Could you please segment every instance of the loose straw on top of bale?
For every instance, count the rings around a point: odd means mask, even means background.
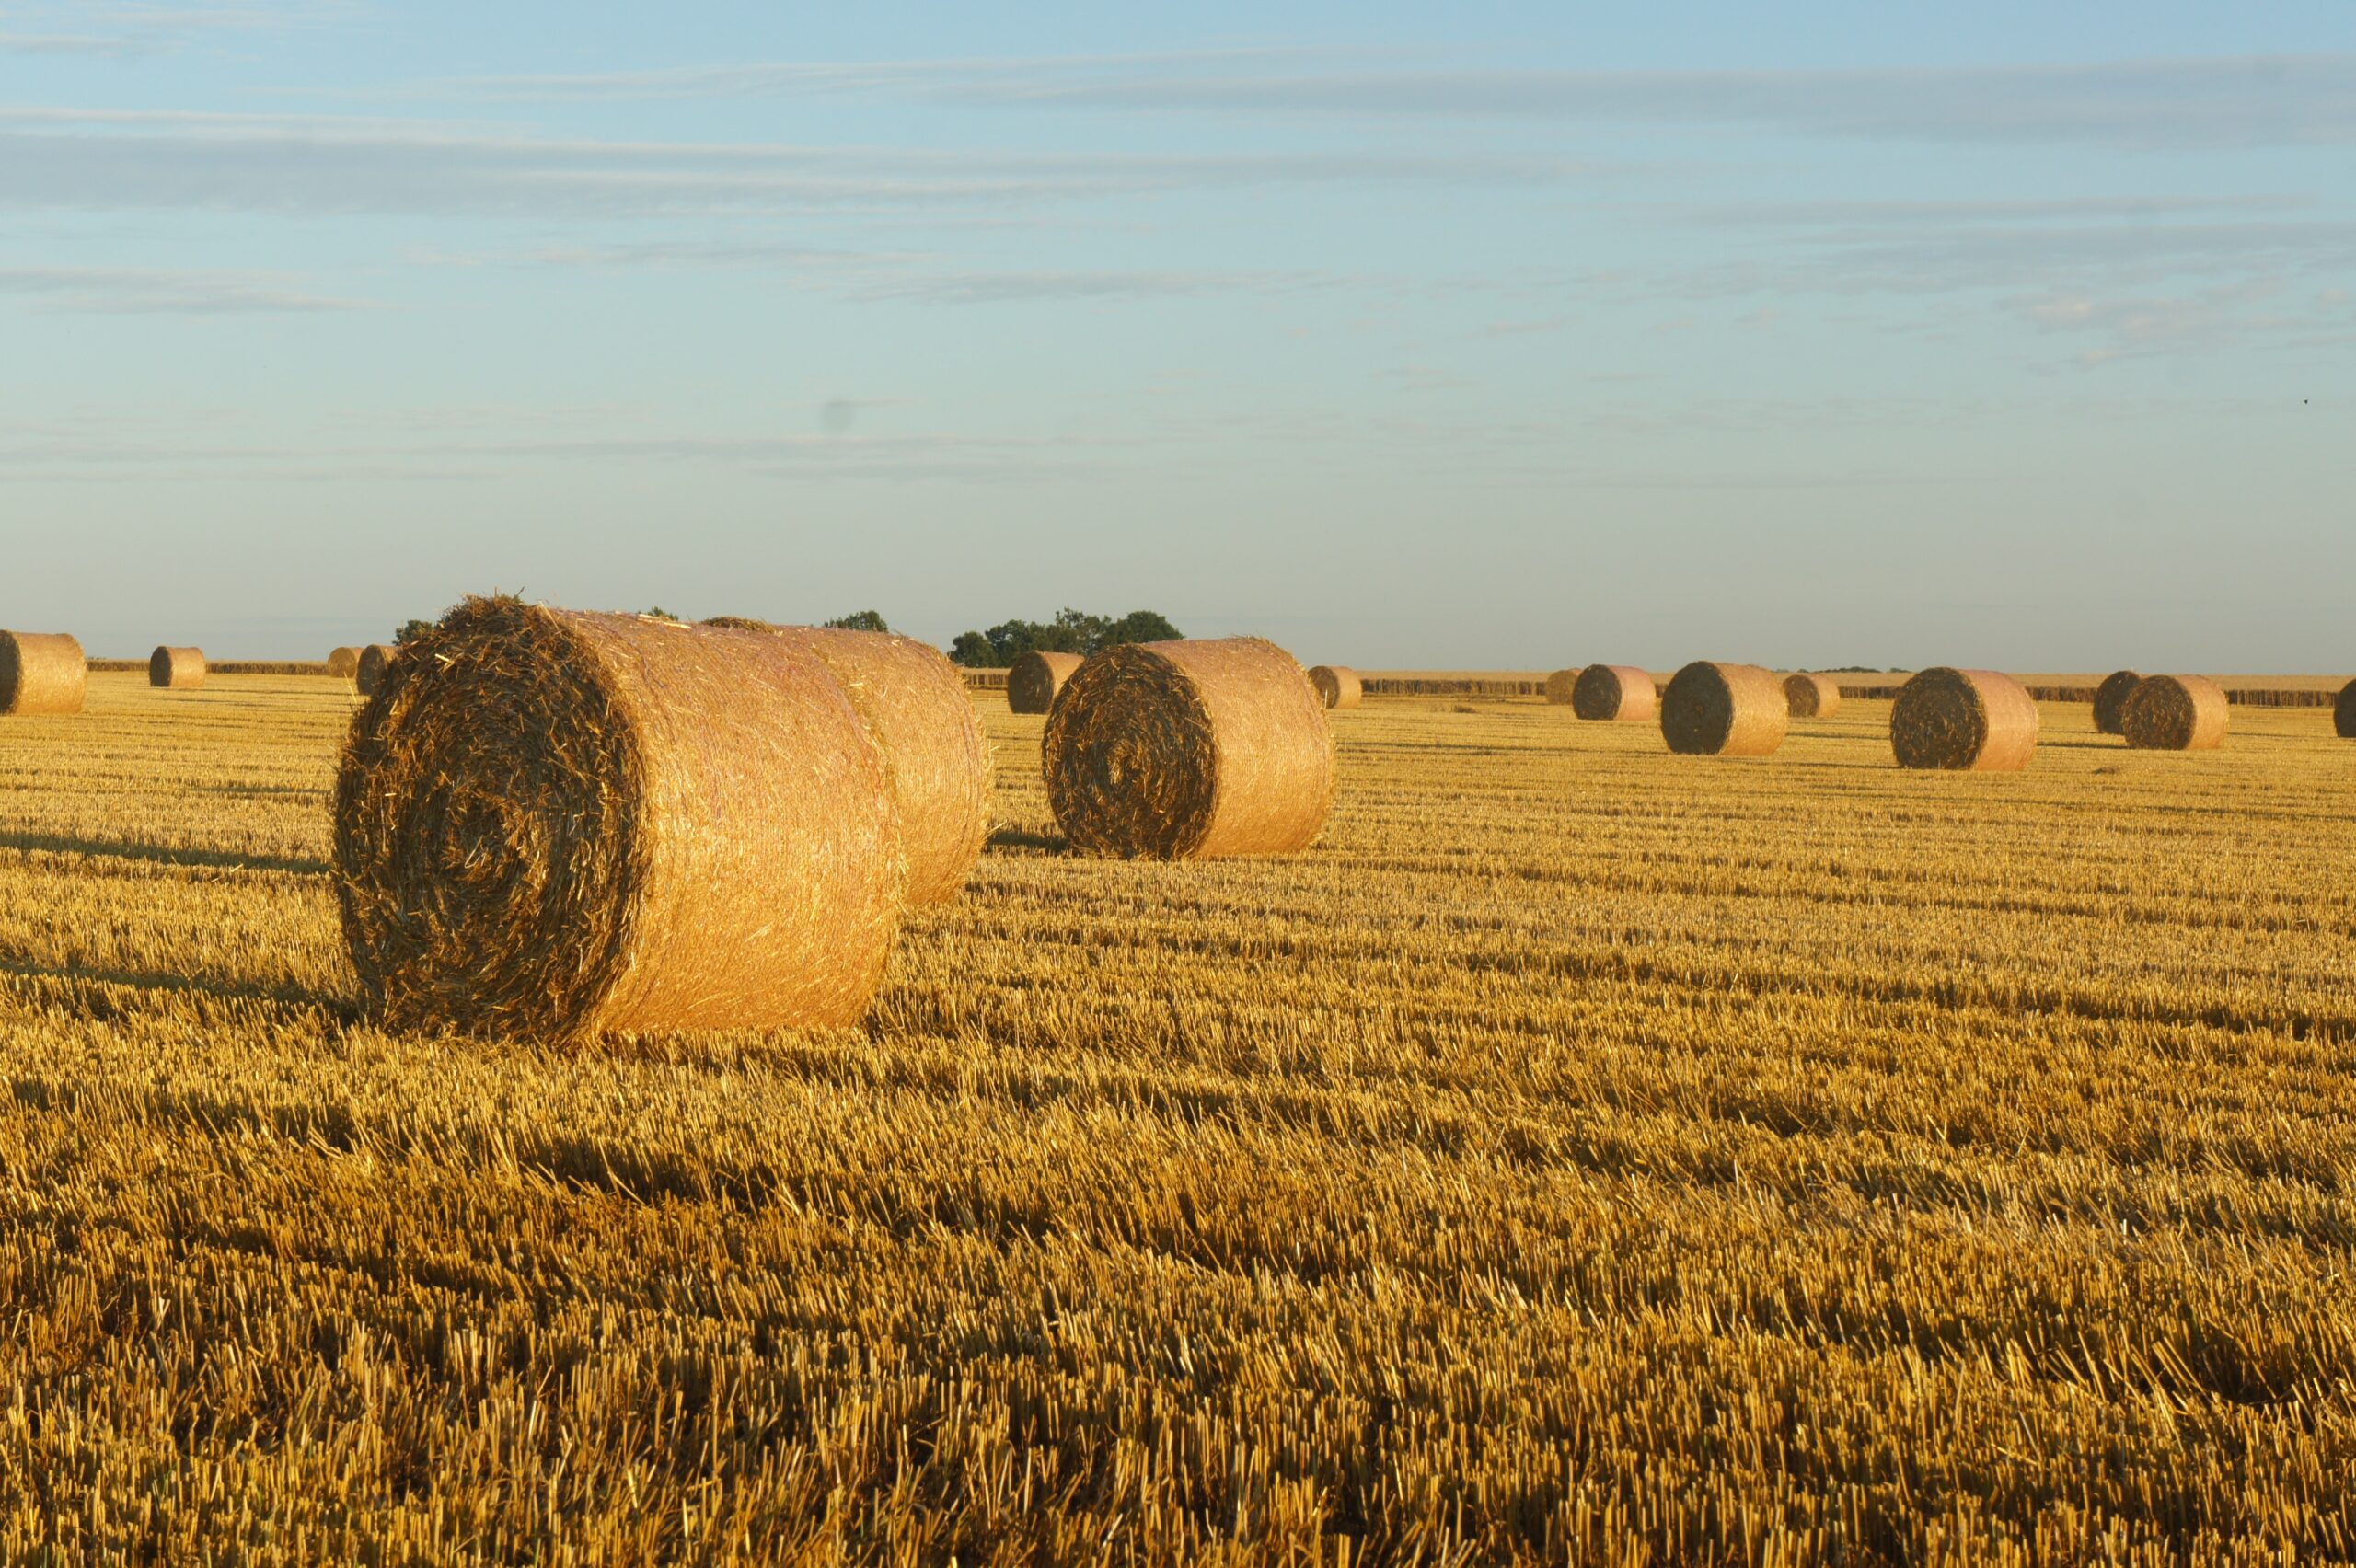
[[[1781,682],[1771,671],[1746,664],[1696,662],[1677,672],[1662,698],[1660,719],[1664,737],[1673,753],[1730,756],[1764,756],[1776,751],[1789,729],[1789,707]]]
[[[1363,700],[1363,685],[1357,674],[1350,667],[1320,665],[1310,669],[1308,674],[1324,707],[1330,709],[1358,708]]]
[[[1575,668],[1565,668],[1549,673],[1544,683],[1545,700],[1552,705],[1575,705],[1576,685],[1584,671]]]
[[[360,651],[355,668],[355,685],[363,696],[372,696],[380,689],[390,667],[399,653],[398,645],[371,644]]]
[[[989,830],[991,753],[962,675],[936,647],[899,635],[837,628],[777,626],[733,617],[706,620],[703,627],[723,629],[756,629],[801,642],[824,662],[853,702],[886,770],[907,864],[909,903],[930,904],[953,899],[961,891]]]
[[[153,687],[173,689],[196,689],[203,685],[206,673],[206,661],[201,649],[159,645],[151,654],[148,665],[149,685]]]
[[[807,643],[776,636],[473,598],[408,648],[353,721],[336,789],[335,859],[343,926],[364,995],[389,1025],[573,1042],[611,1032],[838,1025],[857,1019],[878,988],[897,925],[907,873],[884,769],[851,698]]]
[[[87,685],[87,662],[80,643],[68,633],[43,634],[0,631],[0,716],[57,716],[77,714],[83,709]]]
[[[2334,723],[2336,734],[2341,738],[2356,738],[2356,680],[2352,680],[2338,693],[2334,706]]]
[[[1043,715],[1051,711],[1057,696],[1084,662],[1080,654],[1034,651],[1020,655],[1009,668],[1006,689],[1011,712]]]
[[[2121,710],[2121,732],[2131,748],[2188,751],[2212,749],[2223,743],[2231,710],[2225,691],[2207,678],[2195,675],[2154,675],[2139,681]]]
[[[1165,641],[1114,647],[1092,656],[1069,681],[1050,716],[1044,741],[1044,771],[1050,806],[1073,847],[1091,852],[1174,859],[1288,853],[1309,846],[1328,816],[1334,786],[1334,749],[1324,709],[1301,668],[1286,651],[1257,638]]]
[[[1650,721],[1658,715],[1658,692],[1648,672],[1635,667],[1593,664],[1579,672],[1573,686],[1570,700],[1577,719],[1588,721]]]
[[[2028,691],[2011,675],[1994,672],[1936,667],[1918,673],[1902,686],[1893,703],[1890,721],[1891,744],[1899,765],[1907,768],[2015,772],[2027,766],[2038,743],[2039,716]]]
[[[2142,677],[2133,670],[2119,670],[2106,677],[2096,688],[2093,700],[2094,720],[2097,732],[2107,734],[2123,734],[2121,718],[2126,702]]]
[[[1831,675],[1811,673],[1796,673],[1784,677],[1783,684],[1790,717],[1804,719],[1834,717],[1841,709],[1842,694],[1837,681]]]
[[[351,680],[356,679],[363,649],[355,646],[341,646],[332,650],[327,661],[327,672],[329,676]]]

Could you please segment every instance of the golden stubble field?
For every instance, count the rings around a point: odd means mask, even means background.
[[[1885,704],[1856,702],[1755,764],[1669,757],[1651,726],[1592,726],[1535,701],[1381,700],[1337,716],[1343,785],[1320,847],[1295,860],[1165,867],[1064,856],[1038,788],[1036,721],[978,698],[999,749],[1001,829],[958,904],[915,917],[869,1025],[832,1035],[672,1039],[574,1059],[481,1042],[388,1037],[355,1016],[328,880],[327,786],[351,698],[324,679],[225,678],[192,695],[96,675],[87,718],[0,726],[0,1562],[1601,1562],[2292,1561],[2356,1555],[2356,752],[2319,713],[2242,711],[2222,754],[2131,754],[2059,706],[2026,776],[1909,776],[1889,766]]]

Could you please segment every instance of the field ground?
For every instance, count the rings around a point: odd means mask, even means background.
[[[99,675],[85,718],[0,725],[0,1561],[1085,1562],[2314,1561],[2356,1554],[2356,752],[2315,711],[2240,711],[2220,754],[2131,754],[2059,706],[2022,777],[1910,776],[1888,764],[1886,704],[1856,702],[1756,764],[1669,757],[1651,727],[1585,725],[1539,701],[1380,700],[1338,716],[1343,786],[1321,846],[1295,860],[1170,867],[1062,855],[1036,779],[1039,725],[986,700],[1005,823],[960,903],[913,921],[868,1028],[816,1036],[674,1039],[573,1060],[490,1043],[387,1037],[356,1018],[328,883],[327,784],[351,699],[325,680],[252,677],[176,695]]]

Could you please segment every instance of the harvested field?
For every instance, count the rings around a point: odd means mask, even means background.
[[[1546,1562],[1847,1562],[2334,1560],[2356,1544],[2356,972],[2348,749],[2317,712],[2239,711],[2225,750],[2160,755],[2096,736],[2086,705],[2047,705],[2034,770],[1993,776],[1895,768],[1888,704],[1856,699],[1746,767],[1680,765],[1645,727],[1574,723],[1539,700],[1376,699],[1337,719],[1339,795],[1315,847],[1289,859],[1167,865],[1065,855],[1039,781],[1040,721],[976,699],[999,752],[992,839],[958,903],[913,912],[864,1026],[802,1034],[697,1033],[587,1055],[388,1033],[362,1020],[329,886],[329,797],[352,699],[329,681],[255,676],[175,698],[133,674],[93,675],[84,717],[0,727],[0,1255],[8,1292],[0,1561],[1047,1562],[1227,1561]]]

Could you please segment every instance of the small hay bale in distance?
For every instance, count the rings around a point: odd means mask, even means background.
[[[205,658],[201,649],[163,645],[154,650],[147,665],[150,687],[167,689],[198,689],[204,684],[207,667]]]
[[[1797,719],[1819,719],[1833,717],[1840,711],[1842,694],[1837,681],[1831,675],[1811,673],[1796,673],[1785,676],[1783,683],[1790,717]]]
[[[907,902],[923,905],[949,901],[961,892],[988,831],[992,763],[989,746],[961,674],[935,646],[895,634],[827,628],[780,626],[728,616],[701,622],[708,628],[764,631],[804,645],[825,663],[851,699],[886,770],[907,865]]]
[[[356,646],[340,646],[331,651],[327,661],[327,674],[331,677],[352,680],[357,679],[359,663],[363,650]]]
[[[1789,707],[1781,681],[1767,669],[1738,663],[1695,662],[1677,672],[1661,700],[1660,724],[1670,751],[1683,755],[1730,756],[1765,756],[1776,751],[1788,732]]]
[[[806,642],[760,632],[715,630],[635,617],[560,611],[504,599],[469,599],[411,645],[354,719],[336,780],[334,853],[341,920],[365,998],[387,1025],[574,1043],[608,1034],[688,1029],[768,1029],[847,1025],[866,1010],[881,981],[899,918],[906,871],[885,769],[848,693]]]
[[[1552,705],[1576,705],[1576,686],[1584,671],[1574,668],[1555,670],[1547,675],[1544,685],[1545,700]]]
[[[2352,680],[2338,693],[2334,707],[2334,722],[2336,734],[2341,738],[2356,738],[2356,680]]]
[[[1291,853],[1313,841],[1330,812],[1335,775],[1334,745],[1324,707],[1303,671],[1287,651],[1259,638],[1174,640],[1113,647],[1091,656],[1069,680],[1048,719],[1044,740],[1044,773],[1050,807],[1073,847],[1091,853],[1176,859]]]
[[[1650,721],[1658,715],[1658,691],[1649,673],[1637,667],[1592,664],[1578,672],[1572,685],[1569,700],[1576,717],[1582,721]]]
[[[1890,739],[1898,764],[1906,768],[2003,772],[2025,769],[2033,755],[2038,739],[2039,716],[2034,700],[2022,684],[2007,674],[1937,666],[1917,673],[1901,687],[1891,707]]]
[[[1009,668],[1006,688],[1010,711],[1023,714],[1045,714],[1051,711],[1057,698],[1084,661],[1080,654],[1033,651],[1019,656]]]
[[[398,645],[372,644],[361,650],[356,663],[354,675],[357,689],[364,696],[372,696],[381,688],[389,669],[399,652]]]
[[[2097,732],[2116,735],[2123,733],[2122,714],[2127,700],[2142,678],[2136,671],[2119,670],[2106,677],[2097,687],[2093,701],[2094,721]]]
[[[2196,675],[2154,675],[2139,682],[2123,706],[2120,718],[2122,732],[2130,747],[2180,751],[2214,749],[2223,744],[2229,723],[2230,703],[2223,689],[2209,679]]]
[[[1320,665],[1310,669],[1307,674],[1327,709],[1358,708],[1363,701],[1363,684],[1357,673],[1349,667]]]
[[[83,710],[87,686],[87,660],[78,640],[67,633],[46,634],[0,631],[0,716],[59,716],[77,714]]]

